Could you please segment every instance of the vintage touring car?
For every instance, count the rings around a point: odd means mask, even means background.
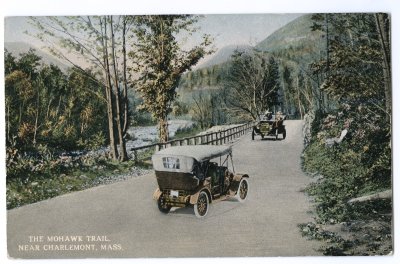
[[[218,200],[223,200],[227,198],[236,196],[236,199],[242,202],[246,199],[249,187],[247,174],[235,174],[232,159],[232,148],[228,146],[198,145],[190,146],[176,146],[164,149],[158,152],[152,156],[152,160],[158,185],[153,197],[157,202],[159,210],[164,213],[168,213],[172,207],[180,207],[193,206],[195,215],[200,218],[206,216],[209,209],[209,204]]]
[[[283,123],[286,117],[286,116],[279,113],[275,115],[274,115],[270,113],[269,114],[261,115],[259,120],[257,124],[253,126],[252,135],[252,139],[253,141],[256,135],[260,135],[263,140],[266,136],[270,136],[274,138],[274,139],[278,139],[279,134],[282,134],[282,138],[285,139],[286,137],[286,129],[284,124]]]

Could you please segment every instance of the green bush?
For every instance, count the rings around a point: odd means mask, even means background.
[[[333,223],[350,220],[361,216],[366,211],[360,206],[349,205],[348,201],[353,198],[377,192],[391,188],[391,160],[390,133],[386,122],[361,108],[353,109],[346,105],[341,112],[318,116],[313,124],[313,138],[310,144],[305,148],[303,158],[303,167],[306,172],[320,175],[318,180],[307,188],[308,193],[313,196],[317,204],[316,209],[320,223],[329,222]],[[325,140],[339,135],[345,122],[351,122],[349,131],[342,143],[329,147],[325,145]],[[368,206],[377,205],[376,211],[389,210],[392,203],[374,203]]]

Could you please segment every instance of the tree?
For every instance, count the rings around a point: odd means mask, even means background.
[[[262,113],[278,104],[278,90],[280,89],[278,67],[273,58],[268,59],[261,53],[254,50],[250,51],[244,51],[236,50],[232,56],[231,65],[229,71],[224,80],[224,84],[226,103],[230,109],[238,114],[244,115],[243,118],[250,118],[256,121]]]
[[[41,58],[34,53],[34,50],[30,49],[27,53],[20,54],[20,58],[18,60],[6,51],[5,72],[6,73],[5,80],[6,113],[7,131],[7,145],[12,144],[10,143],[19,137],[19,144],[31,142],[33,140],[36,129],[32,123],[32,122],[37,116],[37,103],[39,99],[36,82],[39,74],[39,67]]]
[[[74,67],[80,70],[83,75],[89,73],[83,68],[87,66],[92,69],[91,74],[87,76],[97,82],[99,86],[103,87],[105,92],[104,94],[107,104],[108,130],[111,155],[113,159],[127,160],[127,155],[126,150],[125,137],[129,123],[129,101],[127,97],[128,82],[127,75],[127,58],[126,41],[132,25],[132,19],[128,16],[98,16],[94,17],[88,16],[80,16],[78,17],[38,17],[32,18],[32,22],[40,32],[36,36],[48,45],[48,47],[53,54],[67,61]],[[119,149],[117,147],[118,141]]]
[[[278,93],[281,89],[280,84],[280,80],[279,67],[278,63],[273,56],[270,56],[268,62],[266,66],[266,71],[265,76],[263,79],[263,91],[262,95],[266,98],[262,98],[262,101],[266,102],[266,106],[270,107],[279,105],[280,102],[279,97],[279,93]],[[263,68],[266,65],[262,65]]]
[[[376,27],[378,35],[378,39],[381,46],[382,68],[383,76],[384,80],[385,98],[385,108],[387,115],[387,121],[391,122],[391,108],[392,102],[391,87],[392,89],[391,82],[391,47],[390,24],[390,18],[388,14],[382,13],[375,13],[375,19]]]
[[[330,19],[332,24],[331,29],[332,39],[329,46],[330,54],[330,70],[327,71],[321,89],[339,101],[350,101],[351,104],[362,104],[366,102],[375,109],[372,111],[383,112],[389,121],[391,114],[389,105],[391,101],[390,84],[390,71],[385,71],[390,68],[387,64],[391,59],[385,55],[390,44],[384,40],[378,30],[379,26],[376,17],[381,15],[367,14],[347,14],[345,15],[336,15]],[[320,60],[320,65],[327,62],[324,60]],[[387,43],[382,46],[382,42]]]
[[[287,115],[292,113],[292,109],[295,105],[295,97],[293,87],[293,80],[291,76],[291,68],[285,65],[283,69],[283,82],[282,80],[284,95],[285,97],[286,111]]]
[[[212,110],[213,112],[211,100],[211,95],[202,91],[198,92],[200,93],[193,94],[193,98],[194,104],[191,110],[191,114],[194,121],[195,121],[199,124],[201,129],[205,129],[210,127],[212,123]]]
[[[329,53],[329,65],[326,57],[314,62],[311,66],[317,74],[323,75],[321,89],[330,96],[330,102],[336,101],[340,103],[335,112],[331,112],[325,120],[316,118],[314,125],[321,123],[320,127],[315,127],[315,141],[324,140],[319,135],[326,133],[337,134],[342,128],[345,123],[350,124],[350,135],[345,143],[335,150],[335,155],[326,155],[340,172],[326,177],[326,179],[331,178],[335,181],[324,181],[323,193],[330,189],[337,191],[337,180],[349,182],[348,189],[340,195],[348,196],[346,200],[353,195],[363,194],[367,189],[369,193],[390,189],[392,185],[391,120],[391,103],[390,38],[390,18],[388,14],[356,13],[358,14],[335,14],[329,16],[329,31],[330,39],[327,49]],[[339,202],[336,195],[333,200],[329,195],[324,198],[328,202],[326,208],[337,210],[338,206],[343,206],[343,202]],[[354,180],[349,180],[350,176]]]
[[[194,65],[203,57],[211,52],[208,48],[211,43],[209,35],[204,35],[201,43],[187,51],[184,49],[182,44],[178,41],[185,33],[189,35],[195,31],[193,25],[197,22],[198,17],[186,15],[150,15],[136,17],[136,22],[135,35],[137,39],[136,49],[132,52],[130,57],[135,61],[135,70],[139,75],[135,84],[137,91],[141,94],[143,101],[140,107],[152,113],[153,118],[157,120],[158,124],[159,138],[162,143],[168,141],[168,115],[171,111],[172,104],[176,97],[176,89],[178,86],[181,75],[188,70]]]
[[[70,150],[86,146],[78,142],[90,142],[92,138],[100,133],[104,133],[105,121],[105,102],[102,98],[102,88],[90,77],[91,73],[82,74],[80,70],[73,69],[68,73],[64,73],[58,66],[44,64],[39,56],[32,50],[27,53],[20,54],[19,60],[10,54],[6,55],[8,62],[5,71],[6,123],[6,140],[7,148],[15,148],[33,153],[37,152],[41,145],[58,150]]]

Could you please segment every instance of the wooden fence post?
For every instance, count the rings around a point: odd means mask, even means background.
[[[134,163],[137,164],[138,162],[138,153],[136,149],[134,149]]]

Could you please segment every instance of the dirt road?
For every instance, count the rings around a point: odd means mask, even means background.
[[[151,196],[157,185],[154,175],[147,175],[117,183],[70,194],[8,211],[8,249],[10,257],[23,258],[149,257],[224,257],[247,256],[290,256],[321,255],[316,250],[320,245],[315,241],[308,241],[300,235],[297,225],[310,221],[312,216],[308,212],[311,208],[307,197],[301,191],[309,182],[309,178],[302,173],[300,166],[300,156],[302,148],[301,121],[286,121],[287,139],[282,141],[264,140],[257,138],[252,142],[250,134],[241,138],[233,147],[234,158],[236,171],[250,174],[250,190],[248,198],[245,203],[240,203],[233,199],[212,204],[206,219],[197,219],[190,208],[176,210],[167,215],[161,214]]]

